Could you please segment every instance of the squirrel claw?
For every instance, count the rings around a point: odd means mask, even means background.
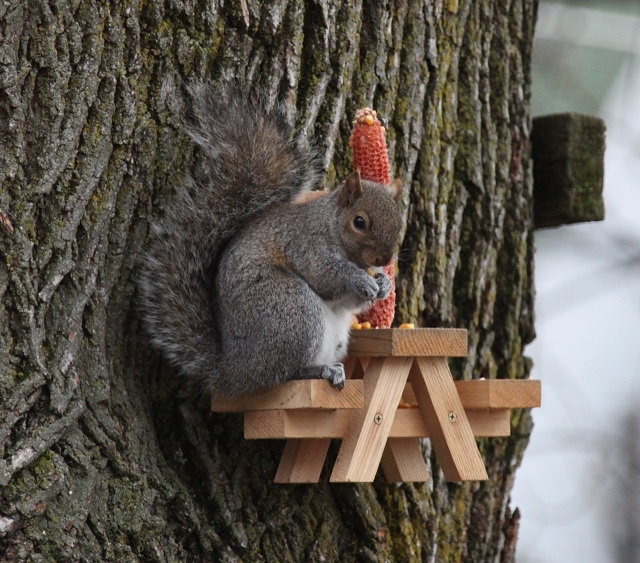
[[[343,364],[338,363],[331,365],[327,365],[326,376],[323,372],[323,378],[324,378],[331,382],[332,386],[340,390],[344,389],[345,381],[345,373]]]
[[[390,278],[382,272],[378,272],[374,278],[378,286],[378,292],[376,296],[378,300],[386,299],[390,293],[392,289],[392,284]]]
[[[330,382],[332,386],[341,391],[344,387],[346,378],[343,363],[337,363],[332,365],[308,366],[303,368],[296,374],[295,379],[324,379]]]

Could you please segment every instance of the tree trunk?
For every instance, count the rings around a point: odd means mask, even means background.
[[[425,325],[469,328],[470,358],[452,365],[459,378],[523,378],[530,371],[522,348],[533,339],[532,282],[532,184],[529,151],[530,63],[537,0],[473,0],[375,2],[293,1],[73,0],[13,0],[0,6],[1,53],[0,74],[0,326],[0,546],[6,560],[71,561],[513,561],[519,515],[509,507],[510,490],[532,426],[528,411],[512,415],[512,437],[481,441],[490,481],[447,485],[426,443],[434,482],[388,486],[380,474],[373,485],[359,484],[292,486],[271,484],[283,443],[244,441],[240,416],[209,414],[207,402],[180,398],[180,381],[149,346],[136,309],[136,276],[151,227],[194,160],[183,126],[184,80],[228,73],[295,102],[297,125],[321,147],[329,185],[344,177],[351,166],[347,141],[355,109],[370,104],[386,119],[393,172],[410,187],[398,285],[398,319]]]

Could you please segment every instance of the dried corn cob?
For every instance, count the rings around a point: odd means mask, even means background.
[[[360,171],[362,179],[374,181],[383,184],[391,183],[389,161],[385,137],[385,130],[378,119],[375,111],[370,108],[357,110],[354,122],[354,126],[350,141],[353,153],[354,171]]]
[[[383,184],[391,183],[389,161],[385,137],[385,130],[378,119],[375,111],[370,108],[364,108],[356,112],[350,143],[353,153],[354,170],[359,171],[363,179],[377,182]],[[376,301],[370,309],[358,316],[359,323],[370,322],[373,328],[387,328],[391,326],[394,317],[396,296],[395,285],[395,269],[393,262],[384,268],[385,273],[391,278],[392,288],[390,295],[384,300]]]

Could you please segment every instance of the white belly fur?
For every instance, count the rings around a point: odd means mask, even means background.
[[[341,361],[346,357],[348,349],[349,334],[354,315],[359,312],[360,308],[354,307],[353,302],[349,303],[339,300],[324,303],[324,327],[323,340],[319,351],[312,365],[319,365],[334,364]]]

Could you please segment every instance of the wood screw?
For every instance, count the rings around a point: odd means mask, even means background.
[[[377,413],[374,417],[374,422],[379,425],[383,422],[383,416],[381,413]]]
[[[453,423],[457,421],[457,416],[455,412],[452,412],[448,413],[448,418],[451,423]]]

